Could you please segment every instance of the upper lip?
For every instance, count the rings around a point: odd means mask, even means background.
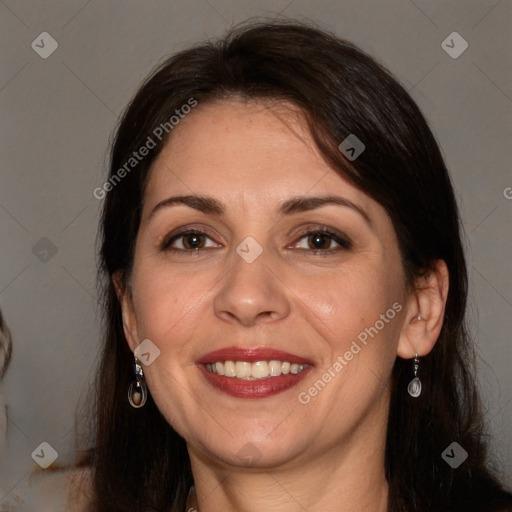
[[[274,349],[270,347],[261,347],[245,348],[229,347],[213,351],[206,354],[196,361],[198,364],[202,364],[226,361],[237,361],[252,362],[273,360],[301,364],[312,364],[311,361],[303,357],[280,350]]]

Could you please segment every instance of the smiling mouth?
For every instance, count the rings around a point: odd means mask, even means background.
[[[251,362],[226,360],[228,361],[219,361],[205,364],[206,370],[211,373],[218,375],[236,379],[250,381],[261,380],[284,375],[295,375],[300,373],[310,365],[304,364],[291,363],[287,361],[273,360],[266,360]]]
[[[228,347],[208,353],[196,361],[196,365],[211,386],[224,393],[237,398],[250,399],[267,398],[284,392],[296,386],[309,373],[313,370],[314,363],[304,357],[270,347],[261,346],[249,347],[251,348]]]

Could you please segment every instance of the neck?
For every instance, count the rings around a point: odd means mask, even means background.
[[[388,512],[388,484],[385,477],[384,452],[387,417],[378,419],[374,417],[365,422],[370,428],[360,425],[346,441],[328,447],[320,454],[302,457],[299,463],[288,463],[279,467],[253,468],[249,469],[218,464],[206,459],[189,445],[189,451],[195,483],[195,489],[187,506],[187,512],[214,512],[221,510],[227,512],[273,510],[284,512],[302,512],[306,510],[335,510],[341,512]]]
[[[302,512],[306,510],[336,510],[340,512],[388,512],[388,483],[378,475],[372,476],[368,472],[360,473],[358,479],[347,477],[341,484],[339,480],[334,481],[334,473],[325,476],[325,472],[319,471],[320,476],[312,477],[307,482],[294,480],[290,473],[286,479],[283,475],[269,472],[265,475],[251,475],[246,478],[237,477],[233,474],[224,476],[224,481],[215,480],[216,489],[200,485],[198,490],[193,488],[186,506],[186,512],[214,512],[220,509],[228,512],[274,510],[282,512]]]

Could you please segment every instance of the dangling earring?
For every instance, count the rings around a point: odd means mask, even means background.
[[[147,386],[145,382],[143,371],[142,367],[140,362],[136,356],[134,356],[134,360],[135,378],[129,386],[128,391],[128,400],[132,407],[137,408],[143,407],[146,401],[147,397]]]
[[[418,354],[416,354],[413,362],[414,378],[410,382],[407,389],[410,396],[416,398],[421,394],[422,387],[420,379],[417,377],[419,366],[419,359]]]

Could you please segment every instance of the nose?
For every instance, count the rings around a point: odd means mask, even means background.
[[[255,325],[260,322],[272,322],[287,317],[290,311],[290,303],[287,294],[288,288],[278,277],[277,269],[273,269],[265,255],[265,250],[256,261],[249,263],[235,254],[233,266],[226,276],[214,299],[214,308],[216,316],[225,321],[238,323],[247,327]]]

